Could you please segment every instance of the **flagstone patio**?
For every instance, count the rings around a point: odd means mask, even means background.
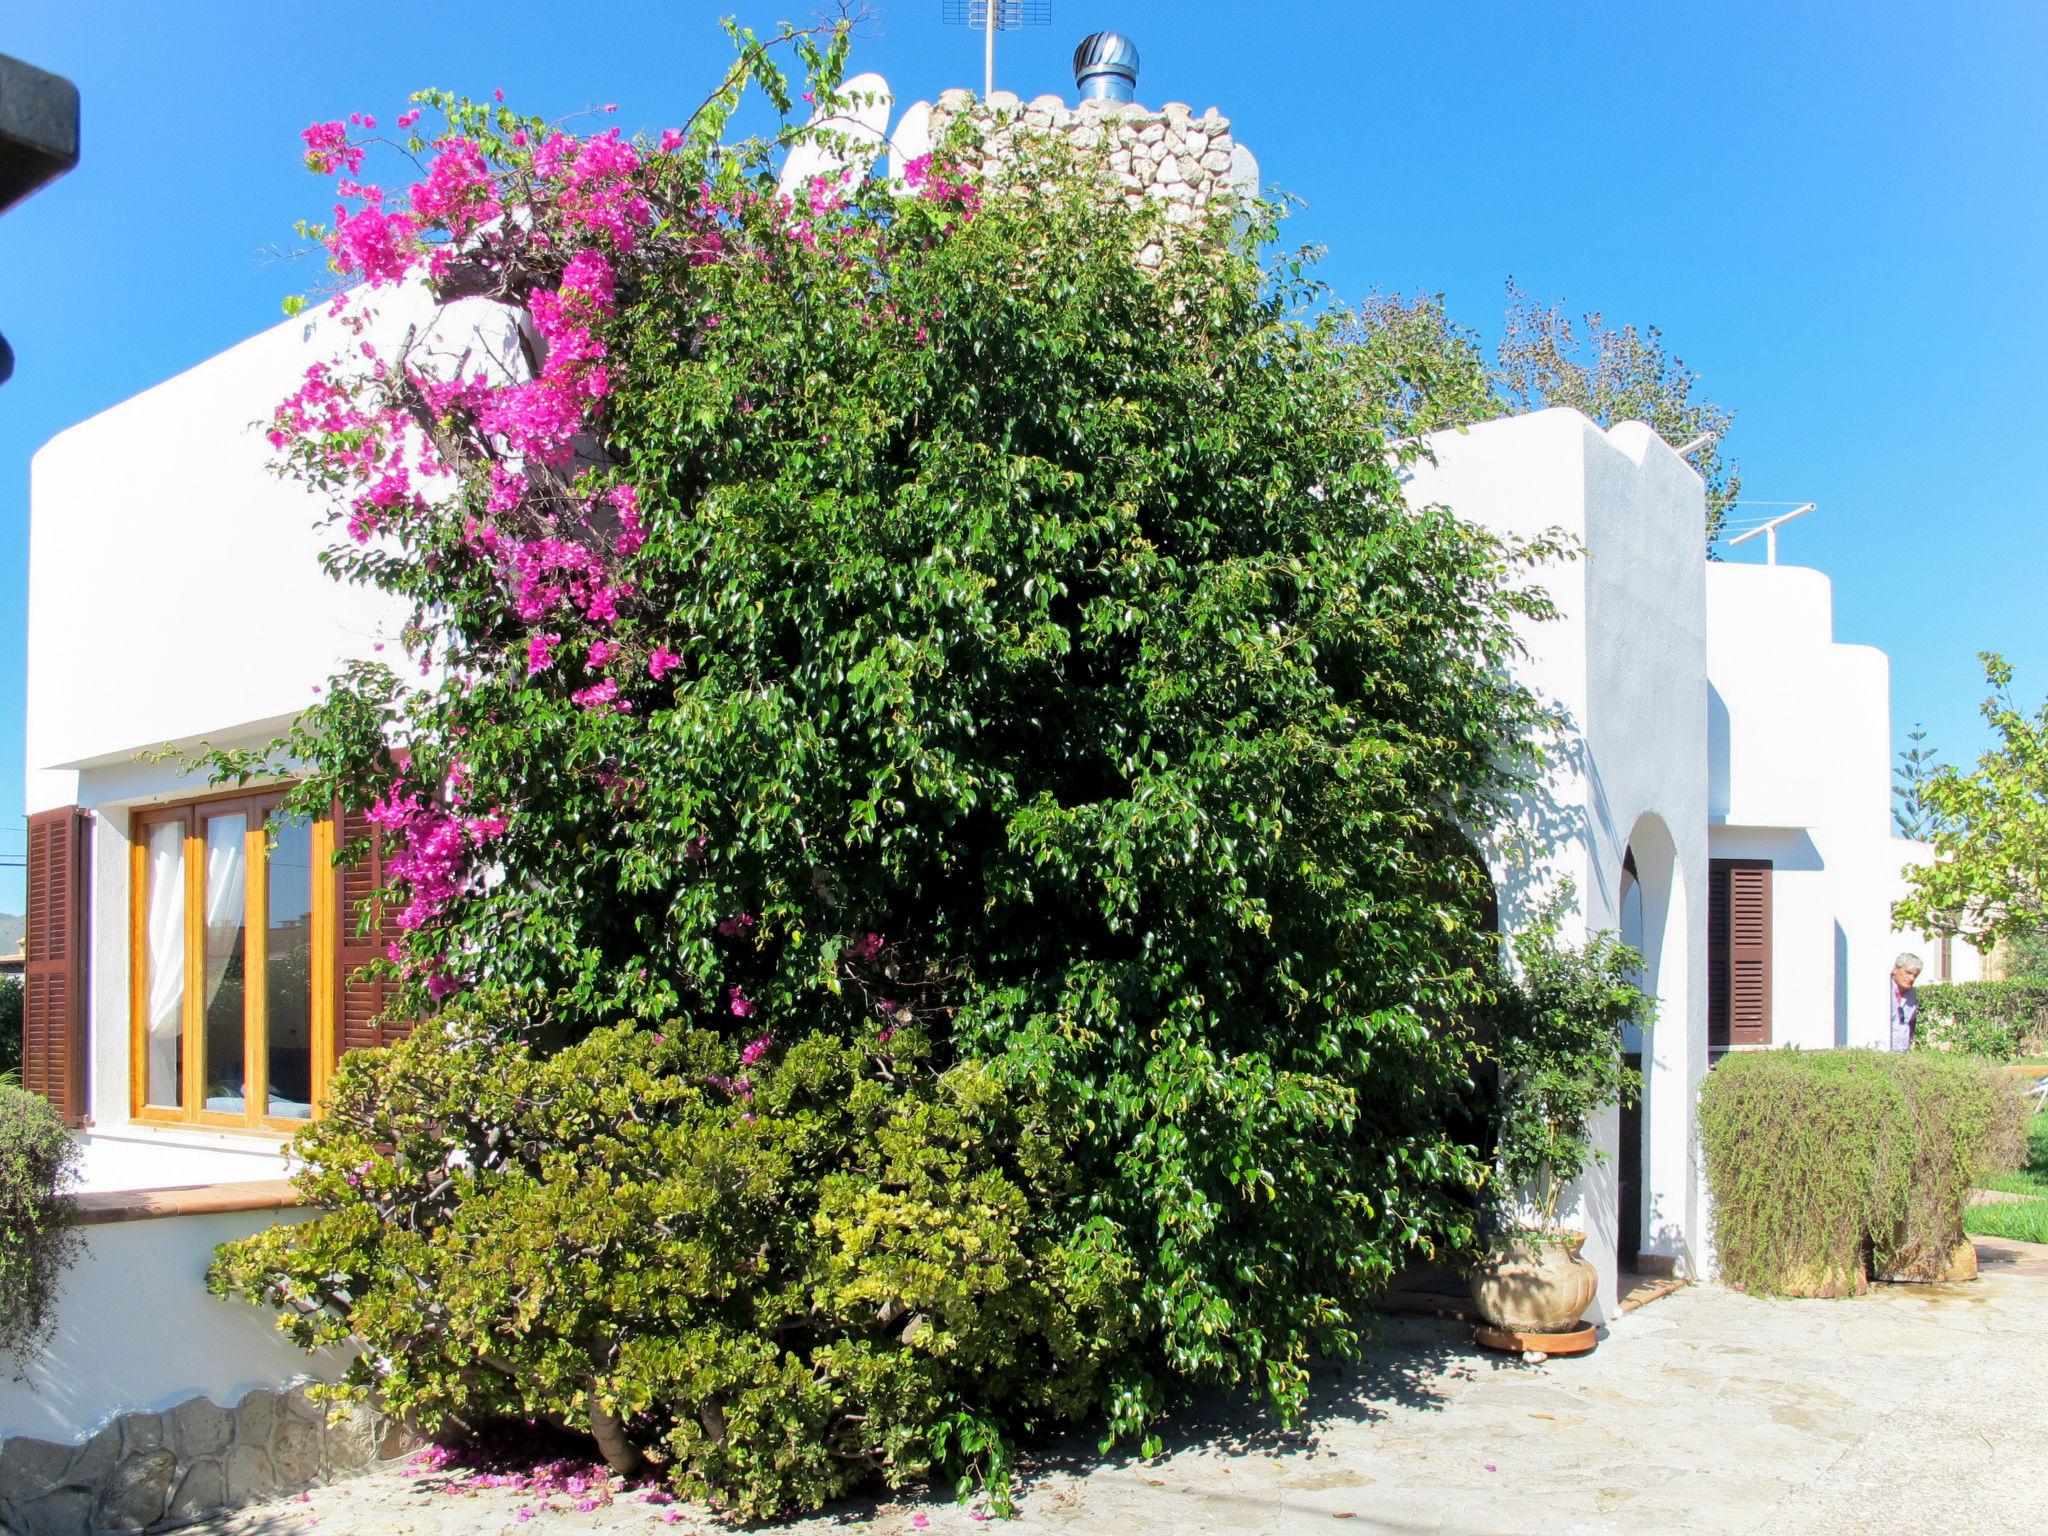
[[[1224,1404],[1179,1418],[1167,1455],[1154,1462],[1100,1459],[1084,1439],[1033,1460],[1012,1530],[1129,1536],[1216,1531],[1241,1536],[1330,1531],[1349,1536],[1615,1536],[1667,1532],[1827,1536],[1883,1530],[2035,1530],[2037,1493],[2048,1486],[2048,1443],[2038,1423],[2048,1380],[2048,1248],[1980,1239],[1981,1279],[1952,1287],[1880,1287],[1861,1299],[1797,1302],[1760,1300],[1715,1286],[1690,1286],[1621,1317],[1593,1355],[1531,1364],[1478,1351],[1458,1321],[1421,1315],[1391,1316],[1382,1342],[1363,1366],[1318,1372],[1313,1421],[1296,1434]],[[709,1513],[621,1499],[590,1511],[536,1510],[536,1500],[506,1491],[453,1493],[447,1477],[397,1468],[198,1528],[212,1536],[276,1536],[313,1530],[363,1536],[461,1536],[718,1530]],[[979,1512],[938,1499],[850,1505],[778,1529],[796,1536],[852,1531],[942,1535],[1003,1529]]]

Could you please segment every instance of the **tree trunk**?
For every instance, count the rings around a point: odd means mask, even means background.
[[[588,1411],[590,1431],[608,1468],[619,1475],[628,1476],[639,1470],[643,1459],[640,1451],[629,1440],[619,1419],[601,1406],[593,1390]]]

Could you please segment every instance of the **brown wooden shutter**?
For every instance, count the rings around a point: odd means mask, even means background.
[[[363,813],[336,807],[336,845],[341,850],[367,840],[367,852],[336,870],[336,918],[339,929],[336,942],[336,1039],[339,1052],[392,1044],[410,1033],[411,1021],[385,1018],[399,991],[396,980],[380,970],[367,975],[356,974],[362,967],[387,960],[387,948],[396,931],[377,893],[385,881],[382,834]],[[372,904],[372,919],[366,930],[363,926],[364,903]]]
[[[1710,859],[1709,878],[1709,1048],[1718,1051],[1734,1046],[1770,1044],[1772,1019],[1772,865],[1768,860]]]
[[[86,989],[89,909],[87,903],[92,814],[77,806],[32,814],[28,833],[22,1078],[25,1087],[44,1096],[71,1127],[82,1126],[87,1117]]]

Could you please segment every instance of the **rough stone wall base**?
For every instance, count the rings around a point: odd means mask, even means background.
[[[366,1406],[350,1407],[330,1424],[327,1410],[299,1387],[284,1391],[253,1390],[232,1410],[198,1396],[166,1412],[123,1415],[83,1445],[59,1444],[16,1435],[0,1446],[0,1521],[17,1536],[85,1536],[170,1530],[213,1514],[372,1468],[425,1443],[404,1426]]]

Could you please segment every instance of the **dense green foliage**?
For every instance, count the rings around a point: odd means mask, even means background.
[[[1989,1202],[1965,1208],[1964,1227],[1971,1234],[2007,1237],[2022,1241],[2048,1243],[2048,1113],[2035,1112],[2029,1116],[2026,1159],[2018,1170],[2008,1174],[1991,1173],[1981,1182],[1984,1188],[2021,1196],[2021,1200]]]
[[[1895,924],[1924,932],[1960,934],[1987,951],[1997,939],[2035,936],[2048,926],[2048,702],[2027,714],[2011,696],[2012,668],[2000,657],[1987,653],[1982,657],[1991,692],[1980,708],[1997,740],[1970,772],[1943,763],[1922,781],[1918,797],[1931,814],[1930,836],[1937,858],[1904,871],[1910,893],[1894,905]]]
[[[2048,984],[2026,981],[1981,981],[1923,985],[1916,990],[1921,1010],[1915,1031],[1915,1045],[1978,1055],[2004,1062],[2048,1049]]]
[[[224,1251],[221,1284],[330,1302],[335,1316],[285,1315],[305,1339],[351,1329],[381,1390],[433,1413],[533,1412],[675,1460],[677,1478],[751,1512],[814,1503],[858,1477],[986,1466],[1003,1438],[1084,1409],[1131,1436],[1191,1389],[1244,1385],[1288,1417],[1304,1403],[1309,1358],[1359,1349],[1367,1297],[1410,1258],[1468,1245],[1482,1165],[1469,1124],[1474,1045],[1461,1022],[1489,1001],[1494,963],[1462,829],[1492,826],[1539,710],[1509,676],[1516,622],[1549,610],[1520,580],[1531,554],[1403,498],[1386,400],[1361,388],[1340,318],[1292,263],[1267,270],[1221,208],[1187,231],[1105,195],[1107,165],[1033,148],[1002,188],[828,188],[796,229],[753,150],[717,153],[646,180],[661,220],[607,253],[617,311],[576,299],[609,379],[572,479],[512,470],[462,405],[424,419],[461,484],[337,548],[331,569],[408,600],[425,683],[370,665],[341,676],[280,750],[311,769],[296,803],[375,804],[404,842],[406,909],[397,953],[414,987],[492,997],[458,1049],[436,1036],[344,1074],[335,1118],[304,1133],[308,1187],[328,1214]],[[478,528],[543,515],[490,538],[604,566],[606,612],[519,590]],[[557,198],[503,234],[524,244],[471,290],[536,301],[562,270]],[[511,197],[537,173],[495,114],[454,107]],[[294,426],[287,458],[320,485],[362,440]],[[604,488],[632,490],[643,539],[610,538]],[[426,399],[396,368],[356,386]],[[467,1173],[435,1172],[476,1139]]]
[[[1442,295],[1375,295],[1360,306],[1351,322],[1358,357],[1373,394],[1390,402],[1402,433],[1430,433],[1527,411],[1556,407],[1575,409],[1605,428],[1630,420],[1644,421],[1675,449],[1708,438],[1687,457],[1706,482],[1706,537],[1711,547],[1741,492],[1740,467],[1727,455],[1724,441],[1734,414],[1697,394],[1698,376],[1667,351],[1659,329],[1609,325],[1599,313],[1585,314],[1577,326],[1559,305],[1541,306],[1509,280],[1503,338],[1490,359],[1478,335],[1449,317]]]
[[[288,1331],[308,1348],[361,1337],[390,1369],[357,1358],[353,1379],[428,1431],[505,1416],[605,1426],[606,1453],[625,1471],[634,1445],[671,1464],[675,1486],[753,1517],[820,1503],[877,1475],[902,1484],[941,1469],[1004,1480],[1000,1436],[1093,1413],[1138,1324],[1136,1275],[1105,1222],[1054,1237],[1030,1218],[1075,1190],[1079,1125],[1006,1087],[976,1063],[938,1068],[923,1030],[873,1023],[849,1040],[817,1032],[749,1064],[744,1085],[725,1077],[731,1051],[715,1032],[604,1028],[550,1057],[505,1042],[504,1020],[460,1007],[391,1052],[356,1053],[343,1062],[326,1117],[301,1136],[303,1192],[328,1211],[309,1225],[280,1227],[224,1250],[211,1283],[285,1303]],[[962,1409],[969,1402],[1001,1405],[998,1423]]]
[[[18,976],[0,976],[0,1080],[19,1073],[22,1063],[23,1029],[23,982]]]
[[[1600,1157],[1591,1144],[1591,1120],[1607,1109],[1634,1103],[1641,1077],[1622,1056],[1623,1029],[1631,1023],[1649,1025],[1654,1006],[1635,983],[1642,958],[1610,931],[1596,932],[1577,945],[1564,943],[1559,932],[1573,893],[1568,886],[1556,893],[1512,939],[1513,974],[1501,982],[1488,1045],[1495,1091],[1491,1116],[1497,1221],[1504,1227],[1522,1226],[1526,1215],[1539,1230],[1553,1227],[1559,1192]]]
[[[2020,931],[2004,935],[1998,955],[2003,979],[2048,987],[2048,930],[2036,929]]]
[[[1969,1189],[1990,1170],[2014,1166],[2021,1154],[2026,1107],[2009,1075],[1979,1058],[1932,1052],[1853,1051],[1749,1052],[1726,1055],[1710,1074],[1699,1099],[1700,1138],[1714,1205],[1714,1244],[1722,1279],[1763,1294],[1844,1295],[1864,1288],[1871,1274],[1940,1277],[1957,1242]]]
[[[25,1363],[49,1336],[60,1277],[76,1256],[77,1239],[63,1195],[73,1181],[80,1150],[45,1099],[0,1081],[0,1354]]]

